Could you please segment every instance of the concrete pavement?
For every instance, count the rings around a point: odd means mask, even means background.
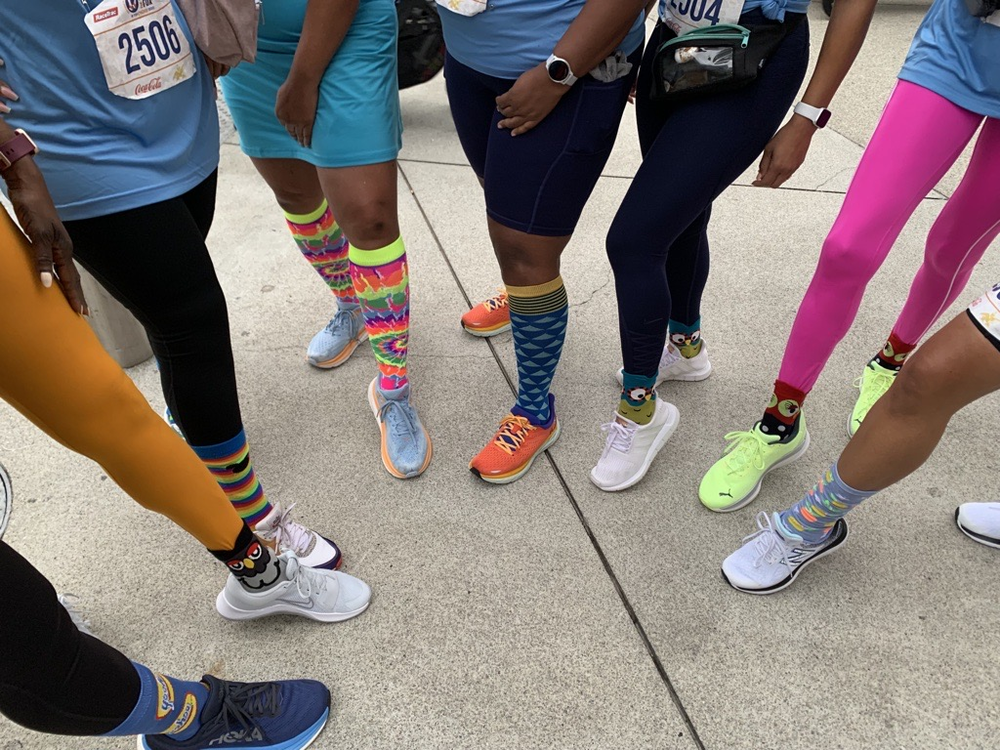
[[[509,334],[488,343],[462,334],[457,318],[500,282],[484,228],[482,195],[454,137],[441,80],[402,93],[407,127],[401,166],[401,217],[411,259],[414,399],[435,441],[435,460],[424,478],[402,484],[385,474],[378,457],[378,434],[363,395],[375,364],[365,349],[339,370],[320,373],[303,364],[304,345],[329,316],[332,298],[295,250],[269,193],[235,145],[224,145],[217,220],[209,243],[228,297],[246,423],[265,490],[345,548],[347,571],[370,582],[375,596],[370,612],[351,622],[327,626],[283,618],[234,625],[220,619],[211,606],[224,572],[182,532],[130,502],[95,466],[55,445],[5,405],[0,407],[0,456],[15,480],[15,511],[6,539],[58,585],[85,601],[94,632],[132,657],[181,676],[212,672],[232,680],[305,676],[327,680],[334,693],[334,716],[315,748],[795,748],[993,748],[1000,715],[991,693],[998,679],[996,552],[967,541],[950,517],[958,502],[995,497],[996,458],[987,441],[998,403],[993,397],[956,416],[942,445],[923,470],[852,514],[852,540],[841,553],[812,567],[790,591],[765,599],[736,594],[719,579],[719,563],[753,527],[753,515],[793,501],[840,452],[855,391],[849,385],[890,329],[921,257],[923,237],[961,173],[954,170],[920,207],[872,285],[852,331],[831,361],[808,404],[813,447],[802,461],[772,476],[754,505],[724,517],[704,511],[695,495],[701,475],[721,452],[727,430],[748,428],[766,401],[794,313],[858,160],[924,8],[880,7],[868,41],[804,167],[785,189],[762,192],[742,179],[718,201],[712,223],[713,268],[704,303],[705,334],[716,370],[707,382],[670,385],[661,394],[681,408],[681,426],[642,484],[621,494],[601,494],[586,477],[602,446],[599,429],[616,403],[615,369],[620,365],[613,282],[603,251],[604,234],[639,159],[630,111],[616,149],[564,260],[572,309],[566,352],[554,387],[563,423],[563,438],[523,481],[506,487],[486,486],[465,469],[510,405],[516,368]],[[45,737],[0,721],[0,750],[130,747],[130,741]],[[156,372],[150,362],[129,371],[157,409],[163,409]],[[960,302],[997,280],[990,254]],[[814,58],[827,21],[815,5],[811,15]]]

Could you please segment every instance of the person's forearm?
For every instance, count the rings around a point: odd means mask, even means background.
[[[556,46],[554,54],[568,61],[575,75],[580,77],[597,67],[601,62],[617,49],[645,7],[647,0],[589,0]]]
[[[339,48],[353,21],[359,5],[359,0],[309,0],[307,8],[302,33],[288,78],[318,85],[327,67]]]
[[[15,131],[0,116],[0,143],[3,143],[11,139],[15,136]]]
[[[802,100],[809,105],[824,108],[828,107],[855,60],[862,46],[876,6],[876,0],[836,0],[815,69]]]

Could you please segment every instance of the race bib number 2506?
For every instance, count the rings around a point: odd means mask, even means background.
[[[106,0],[87,12],[86,23],[95,41],[109,89],[114,94],[130,99],[143,99],[160,93],[193,77],[197,70],[190,46],[178,22],[171,0]]]

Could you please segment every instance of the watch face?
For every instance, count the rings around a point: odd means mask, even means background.
[[[549,77],[556,82],[563,82],[570,74],[570,68],[566,61],[556,59],[552,61],[548,67]]]
[[[822,128],[826,126],[831,117],[832,113],[828,110],[824,109],[820,114],[817,119],[816,124],[818,128]]]

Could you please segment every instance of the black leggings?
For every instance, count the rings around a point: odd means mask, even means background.
[[[195,446],[215,445],[232,439],[242,428],[226,301],[205,243],[214,215],[217,177],[215,173],[181,197],[119,213],[66,223],[78,261],[118,300],[131,311],[144,327],[158,361],[165,400],[188,441]]]
[[[630,374],[652,376],[657,370],[670,319],[690,325],[699,317],[701,296],[709,273],[708,225],[712,202],[756,159],[779,126],[800,87],[808,65],[809,34],[805,20],[779,45],[755,83],[730,93],[678,103],[650,98],[653,53],[671,32],[660,23],[647,46],[638,79],[636,111],[642,163],[611,226],[606,247],[615,276],[624,369]],[[744,13],[739,23],[757,25],[768,22],[759,10]]]
[[[5,543],[0,540],[0,570],[4,571],[0,590],[4,604],[0,609],[0,713],[16,723],[40,732],[73,735],[101,735],[113,730],[129,716],[140,696],[140,678],[129,659],[103,642],[80,632],[58,600],[52,585],[31,564]]]

